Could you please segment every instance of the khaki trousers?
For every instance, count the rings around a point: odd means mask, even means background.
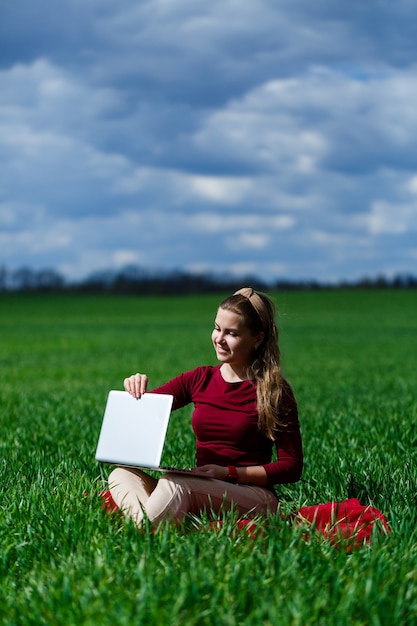
[[[126,515],[131,517],[139,527],[145,514],[155,527],[160,521],[180,522],[188,512],[197,515],[204,512],[217,514],[233,508],[239,516],[251,517],[278,511],[278,499],[271,491],[263,487],[248,485],[235,485],[221,480],[201,478],[197,476],[182,475],[168,472],[159,479],[155,479],[141,470],[124,468],[117,468],[108,476],[109,487],[113,500]]]

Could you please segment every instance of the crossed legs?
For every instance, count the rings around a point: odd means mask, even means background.
[[[140,527],[145,514],[154,525],[165,520],[175,523],[181,521],[188,512],[198,515],[205,511],[217,514],[221,510],[227,510],[234,507],[239,515],[252,516],[269,512],[276,512],[278,508],[278,500],[272,492],[262,487],[247,485],[233,485],[220,480],[201,478],[197,476],[187,476],[168,472],[158,480],[140,470],[124,468],[117,468],[109,475],[109,488],[113,499],[122,511]]]

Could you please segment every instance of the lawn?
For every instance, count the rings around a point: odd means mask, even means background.
[[[58,626],[187,625],[396,625],[417,623],[417,393],[417,291],[374,291],[275,292],[285,372],[297,396],[305,450],[305,470],[300,483],[279,487],[283,510],[289,512],[305,505],[354,497],[383,511],[391,527],[391,535],[376,534],[372,543],[349,554],[319,537],[306,542],[301,531],[276,518],[259,523],[264,532],[254,539],[243,532],[233,533],[233,518],[227,517],[219,533],[209,530],[207,520],[189,520],[183,528],[140,533],[130,522],[105,514],[96,492],[103,488],[109,469],[95,463],[94,455],[108,389],[121,388],[124,376],[139,371],[148,372],[151,387],[200,364],[215,362],[209,338],[219,296],[152,298],[5,295],[0,296],[0,370],[1,486],[0,531],[1,551],[0,623],[8,626],[53,624]],[[193,463],[193,441],[190,425],[190,406],[172,415],[165,463]]]

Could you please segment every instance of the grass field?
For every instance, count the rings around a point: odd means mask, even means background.
[[[134,298],[1,295],[0,300],[0,408],[1,412],[0,623],[7,626],[52,624],[61,626],[204,625],[409,625],[417,623],[417,291],[386,291],[362,292],[344,291],[273,294],[279,309],[284,368],[298,400],[306,463],[302,481],[279,489],[284,510],[355,496],[383,511],[391,527],[391,536],[376,535],[372,545],[347,554],[319,538],[305,542],[300,531],[279,520],[268,520],[263,535],[254,540],[242,532],[231,536],[232,519],[227,519],[219,534],[209,531],[205,522],[191,522],[182,529],[164,528],[155,534],[138,532],[133,524],[105,514],[96,494],[104,486],[108,469],[95,463],[94,456],[107,390],[121,387],[124,376],[137,371],[148,372],[152,387],[184,370],[215,361],[209,338],[219,297]],[[192,463],[193,442],[189,424],[191,407],[173,414],[166,463]]]

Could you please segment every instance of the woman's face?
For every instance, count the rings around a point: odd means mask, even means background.
[[[219,308],[216,316],[212,338],[217,357],[220,362],[244,367],[248,366],[252,363],[254,350],[262,343],[264,332],[254,336],[239,315],[225,309]]]

